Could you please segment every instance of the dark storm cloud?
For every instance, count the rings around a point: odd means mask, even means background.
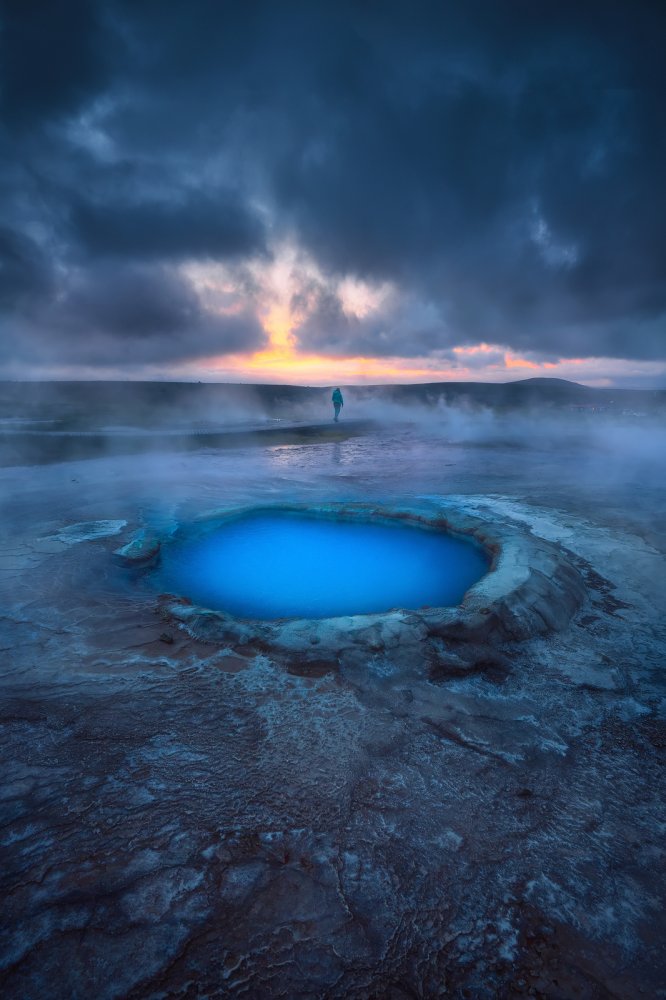
[[[74,231],[87,251],[94,254],[127,257],[166,259],[203,256],[227,258],[261,252],[265,247],[262,227],[257,220],[238,200],[225,193],[217,197],[195,192],[181,202],[147,200],[131,202],[110,199],[102,203],[74,201],[70,218]]]
[[[51,269],[39,247],[25,235],[6,227],[0,227],[0,308],[11,312],[33,297],[44,295],[51,287]]]
[[[265,341],[264,331],[253,314],[219,315],[206,310],[187,281],[171,270],[162,266],[107,264],[85,272],[80,278],[74,280],[53,318],[59,329],[59,346],[66,342],[71,357],[100,363],[117,353],[127,363],[187,359],[259,348]]]
[[[2,0],[0,7],[0,78],[3,121],[17,128],[32,127],[39,122],[75,109],[103,87],[108,79],[106,50],[110,25],[105,23],[103,5],[87,0]]]
[[[324,283],[311,279],[305,279],[292,299],[291,305],[295,315],[305,317],[296,330],[296,337],[311,350],[334,356],[347,356],[351,354],[366,356],[398,356],[411,357],[442,350],[447,341],[443,334],[445,327],[441,314],[433,304],[408,298],[403,299],[390,295],[366,316],[359,316],[345,310],[339,295]]]
[[[7,319],[1,359],[4,363],[30,360],[51,363],[130,367],[150,363],[168,363],[260,348],[266,341],[264,330],[250,310],[220,315],[205,309],[188,281],[171,269],[162,265],[104,263],[68,275],[62,279],[56,295],[33,296],[21,313]]]
[[[235,261],[265,253],[268,240],[291,236],[315,257],[328,282],[310,300],[312,312],[298,333],[302,346],[341,353],[420,354],[487,340],[533,355],[664,358],[666,303],[666,132],[663,121],[666,77],[662,48],[666,11],[659,3],[452,3],[218,4],[92,0],[87,3],[4,3],[1,39],[7,57],[0,65],[5,150],[11,160],[28,167],[10,174],[4,190],[15,230],[58,266],[96,269],[100,260],[131,258],[137,266],[200,257]],[[336,279],[351,274],[372,282],[392,282],[399,291],[397,314],[350,318],[335,297]],[[46,287],[25,245],[13,264],[18,286],[32,279]],[[177,339],[188,324],[173,302],[177,322],[162,321]],[[106,312],[108,342],[120,333]]]
[[[663,75],[651,33],[658,30],[660,18],[635,8],[616,19],[612,17],[577,25],[577,17],[541,26],[515,22],[517,39],[495,38],[481,27],[475,44],[458,47],[434,24],[430,37],[416,40],[405,24],[404,46],[358,45],[340,92],[349,95],[317,151],[316,136],[302,157],[283,158],[277,178],[280,204],[291,211],[298,231],[333,271],[351,270],[373,279],[391,278],[445,307],[448,323],[441,328],[442,344],[493,340],[516,348],[577,355],[664,357],[666,301],[666,220],[658,173],[664,170]],[[399,55],[410,51],[410,41],[432,72],[410,78]]]
[[[74,281],[62,309],[63,318],[67,317],[70,326],[80,323],[85,329],[94,328],[100,316],[104,316],[104,327],[111,333],[128,339],[170,334],[175,331],[182,331],[200,322],[201,312],[197,298],[184,282],[162,269],[151,269],[144,267],[107,267],[97,268],[93,273],[86,272],[80,281]]]

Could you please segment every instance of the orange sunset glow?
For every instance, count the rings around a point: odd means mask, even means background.
[[[478,344],[454,346],[449,357],[428,356],[411,358],[402,356],[374,357],[359,355],[344,356],[300,350],[297,339],[298,322],[287,305],[277,304],[266,310],[262,318],[262,325],[268,337],[268,345],[257,352],[210,357],[196,366],[189,366],[180,370],[188,377],[204,377],[231,381],[318,385],[455,381],[481,381],[499,382],[518,377],[535,376],[573,378],[586,384],[599,386],[609,384],[621,365],[614,359],[561,358],[556,361],[538,361],[481,340]],[[636,374],[647,371],[650,366],[635,364]]]

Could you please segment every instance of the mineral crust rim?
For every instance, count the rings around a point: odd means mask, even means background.
[[[328,504],[263,504],[212,511],[192,523],[221,522],[260,512],[301,513],[312,517],[404,524],[472,539],[492,557],[488,572],[468,590],[460,604],[454,607],[394,609],[385,612],[316,619],[287,618],[270,621],[239,618],[223,611],[196,606],[187,599],[170,594],[160,595],[160,613],[182,625],[194,638],[233,645],[260,642],[278,649],[313,652],[314,645],[322,651],[358,644],[384,648],[431,637],[478,642],[520,640],[565,627],[586,598],[585,582],[560,546],[535,537],[524,526],[446,509],[446,513],[409,507],[359,503]]]

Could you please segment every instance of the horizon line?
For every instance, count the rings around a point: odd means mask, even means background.
[[[0,376],[0,384],[32,385],[45,384],[68,384],[167,385],[227,385],[232,386],[319,389],[327,389],[334,385],[333,381],[325,384],[231,380],[156,378],[151,379],[131,378],[4,378]],[[620,386],[616,385],[596,386],[556,376],[531,376],[526,378],[510,379],[504,381],[494,380],[486,380],[454,379],[426,381],[368,382],[349,382],[339,381],[337,384],[346,388],[362,388],[366,389],[400,387],[452,386],[458,385],[497,386],[514,385],[528,383],[559,383],[580,388],[605,392],[613,391],[624,392],[666,392],[666,383],[662,386]]]

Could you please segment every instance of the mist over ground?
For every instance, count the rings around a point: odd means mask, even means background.
[[[617,461],[656,458],[663,453],[666,410],[666,390],[595,389],[557,379],[530,379],[511,383],[439,383],[420,385],[343,386],[346,403],[339,428],[324,430],[331,417],[331,388],[280,385],[138,382],[0,383],[0,462],[4,465],[107,453],[238,445],[256,437],[256,432],[269,431],[273,442],[286,433],[317,434],[329,433],[348,434],[367,430],[371,421],[377,431],[392,431],[399,427],[416,429],[422,437],[440,437],[449,442],[484,445],[499,442],[530,448],[577,446],[611,452]]]

